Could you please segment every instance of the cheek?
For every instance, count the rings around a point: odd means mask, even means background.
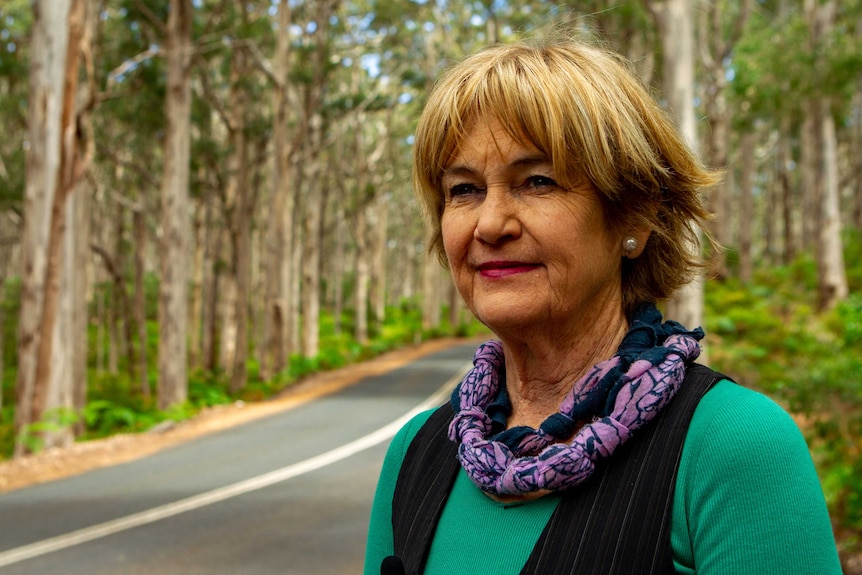
[[[457,265],[466,255],[466,249],[473,234],[466,227],[462,219],[450,213],[444,213],[441,222],[441,234],[444,251],[451,266]]]

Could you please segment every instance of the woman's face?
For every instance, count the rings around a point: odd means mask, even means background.
[[[605,317],[607,313],[619,314],[622,306],[621,285],[622,239],[607,228],[598,194],[587,182],[571,190],[559,188],[550,159],[530,144],[513,140],[497,121],[479,118],[472,126],[444,172],[442,183],[445,202],[441,223],[444,248],[454,280],[463,298],[473,313],[500,336],[524,334],[525,329],[547,329],[562,334]]]

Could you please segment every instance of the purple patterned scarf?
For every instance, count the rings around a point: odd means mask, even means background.
[[[592,474],[596,461],[608,457],[638,429],[654,418],[675,395],[685,376],[686,363],[694,360],[701,353],[698,341],[705,335],[700,328],[689,331],[673,320],[662,323],[662,316],[652,304],[640,306],[631,319],[631,325],[615,356],[596,365],[574,385],[561,404],[558,412],[553,414],[536,429],[524,426],[505,429],[507,416],[512,413],[505,387],[505,364],[501,342],[492,340],[480,345],[474,355],[474,366],[453,393],[452,401],[456,414],[449,428],[449,438],[459,444],[458,459],[475,484],[486,492],[498,495],[519,495],[543,490],[558,491],[580,484]],[[574,434],[571,443],[563,443]]]

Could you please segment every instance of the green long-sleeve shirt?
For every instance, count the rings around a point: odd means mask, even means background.
[[[678,573],[705,575],[841,575],[841,570],[823,494],[804,439],[789,415],[768,397],[723,380],[706,394],[695,411],[686,437],[674,495],[671,535],[674,562]],[[457,477],[435,533],[425,571],[427,575],[484,573],[498,575],[519,573],[560,498],[550,495],[531,502],[504,505],[483,495],[462,469]],[[372,511],[366,552],[365,575],[378,575],[382,558],[393,553],[391,504],[398,473],[409,444],[431,412],[414,417],[393,439],[383,465]]]

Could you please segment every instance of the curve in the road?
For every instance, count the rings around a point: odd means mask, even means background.
[[[271,472],[161,506],[16,548],[0,553],[0,567],[9,565],[150,523],[267,487],[290,479],[337,462],[388,440],[411,418],[418,413],[440,404],[463,376],[469,366],[465,365],[464,370],[458,373],[436,391],[398,419],[362,437],[321,454]]]

